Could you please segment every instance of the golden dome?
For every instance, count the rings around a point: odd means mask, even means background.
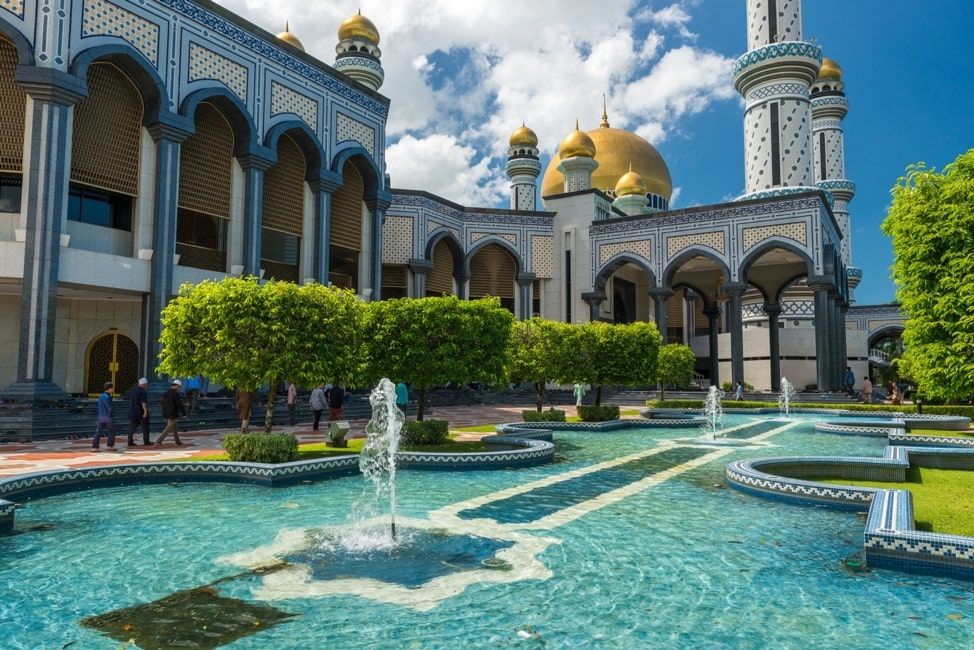
[[[277,38],[302,51],[302,52],[306,50],[300,40],[291,32],[290,32],[288,23],[286,21],[285,31],[277,34]]]
[[[634,171],[630,164],[630,171],[621,176],[615,186],[615,193],[617,197],[636,195],[643,195],[647,194],[647,188],[644,180],[641,175]]]
[[[606,119],[602,127],[589,131],[588,134],[596,152],[595,159],[600,165],[592,174],[592,187],[606,192],[613,189],[619,179],[631,169],[642,177],[649,192],[664,197],[668,202],[672,194],[672,184],[668,168],[660,155],[650,143],[633,133],[620,129],[610,128]],[[563,193],[564,181],[563,174],[557,170],[558,162],[554,156],[543,175],[541,187],[542,196],[546,196]]]
[[[561,159],[575,157],[595,158],[597,149],[591,137],[585,133],[579,130],[577,120],[575,130],[566,137],[559,146],[559,155]]]
[[[361,10],[359,13],[350,17],[341,23],[338,30],[338,37],[340,41],[356,38],[363,40],[377,46],[381,40],[377,29],[371,21],[361,15]]]
[[[521,146],[530,147],[536,147],[538,143],[538,139],[534,131],[527,127],[522,122],[522,126],[515,130],[510,137],[509,144],[510,147],[517,147]]]
[[[834,60],[829,58],[823,58],[822,65],[818,77],[821,79],[842,80],[842,69],[838,63]]]

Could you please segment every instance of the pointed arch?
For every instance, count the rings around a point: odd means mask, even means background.
[[[34,55],[33,48],[23,33],[18,30],[11,24],[5,21],[0,21],[0,36],[4,37],[8,40],[12,42],[17,52],[18,60],[18,65],[28,66],[34,64]]]
[[[682,251],[668,262],[664,268],[662,276],[662,286],[671,286],[675,275],[679,272],[682,266],[695,257],[702,257],[712,261],[723,275],[726,281],[730,281],[732,276],[729,267],[725,261],[720,257],[710,248],[698,245],[693,245]]]
[[[364,182],[364,197],[367,202],[374,201],[382,192],[384,186],[382,174],[378,165],[369,152],[359,145],[353,145],[337,150],[331,161],[330,170],[341,176],[347,163],[354,165]]]
[[[200,103],[206,102],[216,106],[230,123],[233,129],[235,138],[235,156],[257,153],[260,148],[264,153],[264,157],[273,157],[273,151],[259,147],[256,125],[248,108],[238,96],[221,84],[217,84],[201,88],[184,97],[180,105],[179,114],[191,120],[195,120],[195,115]]]
[[[87,79],[90,66],[95,63],[111,63],[121,70],[137,87],[144,103],[144,124],[149,125],[157,122],[160,113],[168,110],[169,96],[164,82],[155,67],[142,53],[127,44],[115,43],[92,46],[76,54],[72,61],[70,68],[71,73],[83,80]]]
[[[790,240],[776,236],[763,241],[748,253],[740,263],[738,267],[739,278],[744,279],[748,270],[759,258],[771,250],[780,249],[788,251],[799,257],[805,265],[806,275],[815,275],[815,267],[814,262],[807,251]]]
[[[306,180],[316,180],[322,177],[324,172],[323,163],[325,156],[324,148],[314,131],[303,120],[295,119],[289,119],[277,123],[268,130],[264,137],[264,146],[271,150],[277,150],[280,137],[286,133],[298,144],[305,158],[307,165],[307,171]]]
[[[501,237],[494,235],[490,235],[478,241],[466,254],[463,267],[465,275],[469,277],[470,269],[470,263],[474,256],[482,249],[491,244],[497,244],[508,252],[513,259],[515,266],[515,273],[521,273],[524,267],[523,261],[518,251],[511,242]]]
[[[596,275],[593,285],[597,291],[605,287],[609,278],[620,268],[626,264],[632,264],[638,267],[648,275],[650,282],[650,286],[656,286],[657,282],[656,276],[648,263],[641,257],[628,253],[620,253],[613,257],[605,263]]]

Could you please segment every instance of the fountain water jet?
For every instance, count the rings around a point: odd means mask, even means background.
[[[721,401],[725,393],[716,386],[711,386],[705,399],[704,406],[704,414],[706,419],[705,426],[710,432],[713,438],[716,439],[716,432],[722,421],[723,410]]]
[[[790,416],[790,404],[796,394],[796,390],[793,384],[783,377],[782,376],[781,382],[780,393],[778,399],[779,410],[784,412],[786,417]]]

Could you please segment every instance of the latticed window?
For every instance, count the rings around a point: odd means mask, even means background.
[[[22,171],[22,162],[26,97],[24,92],[14,77],[17,64],[17,52],[15,46],[7,39],[0,37],[0,172],[14,172],[18,173]],[[16,210],[0,210],[14,212],[19,210],[19,195]]]
[[[406,265],[400,265],[384,264],[382,267],[382,288],[381,295],[383,299],[400,298],[408,297],[408,271]]]
[[[333,193],[331,209],[331,245],[341,247],[351,251],[359,252],[361,248],[362,215],[364,192],[364,180],[353,164],[346,164],[343,173],[343,186]]]
[[[261,267],[265,269],[265,277],[297,282],[301,238],[303,233],[305,188],[304,184],[307,168],[306,158],[293,138],[285,134],[280,138],[277,149],[278,163],[267,171],[264,184],[263,223],[261,251],[262,255]]]
[[[427,275],[426,288],[427,296],[437,296],[453,293],[453,278],[455,273],[454,264],[454,257],[445,239],[441,239],[434,247],[432,258],[433,267]]]
[[[514,306],[514,284],[516,272],[515,262],[507,251],[497,244],[489,244],[479,251],[470,262],[470,298],[475,299],[490,295],[500,298],[502,305],[512,311]]]

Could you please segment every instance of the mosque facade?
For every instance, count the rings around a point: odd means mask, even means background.
[[[634,134],[611,126],[605,110],[598,128],[570,132],[545,168],[537,136],[524,124],[510,136],[506,171],[510,181],[510,209],[466,207],[420,190],[391,188],[383,160],[389,100],[378,92],[384,79],[379,32],[370,20],[358,14],[340,24],[332,66],[309,56],[291,30],[273,35],[208,0],[1,0],[0,5],[0,383],[4,397],[27,400],[97,392],[105,380],[125,388],[142,375],[154,378],[161,310],[182,284],[245,275],[303,283],[320,281],[352,289],[365,300],[452,294],[469,299],[496,295],[519,319],[537,315],[567,322],[653,320],[667,340],[692,346],[702,382],[738,381],[773,390],[785,375],[796,385],[838,389],[846,364],[865,376],[874,340],[902,330],[903,317],[894,309],[853,306],[852,291],[862,274],[852,264],[849,205],[856,187],[845,175],[843,121],[847,108],[841,69],[801,36],[801,2],[748,0],[748,52],[735,64],[735,82],[744,99],[746,193],[731,203],[671,210],[672,183],[665,162],[652,145]]]

